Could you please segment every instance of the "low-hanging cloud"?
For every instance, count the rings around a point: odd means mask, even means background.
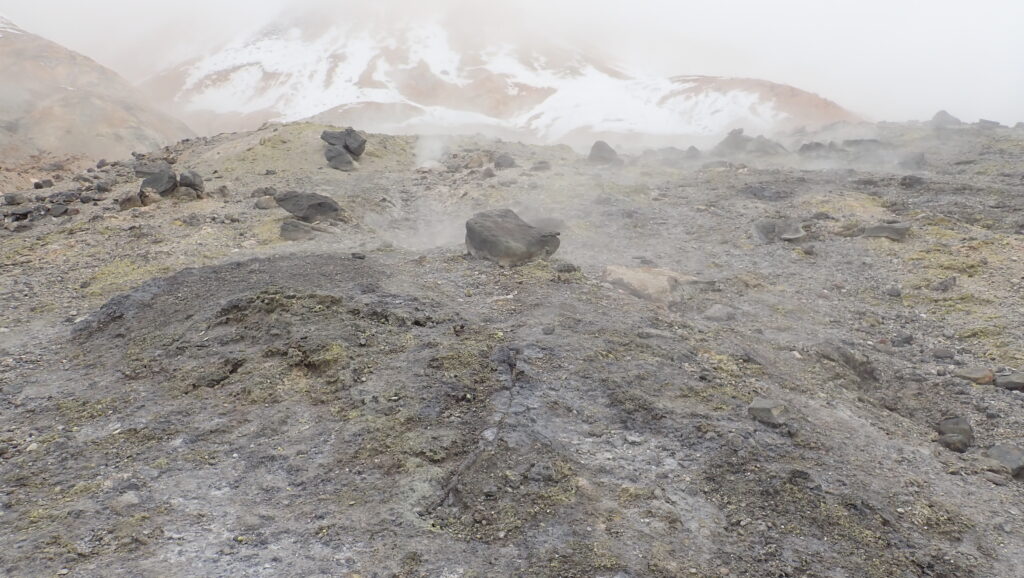
[[[575,46],[628,69],[665,75],[698,74],[763,78],[789,84],[826,96],[869,118],[880,120],[921,119],[943,108],[967,120],[988,118],[1010,123],[1024,120],[1024,37],[1018,30],[1024,19],[1024,4],[1013,0],[937,1],[838,0],[831,2],[732,0],[601,2],[579,0],[484,3],[472,0],[378,0],[374,2],[259,0],[248,1],[179,0],[174,10],[149,10],[130,0],[92,0],[88,2],[0,0],[0,11],[25,28],[84,53],[137,82],[173,64],[198,55],[272,22],[313,17],[317,21],[356,21],[374,27],[429,18],[444,21],[458,37],[472,41],[549,42]]]

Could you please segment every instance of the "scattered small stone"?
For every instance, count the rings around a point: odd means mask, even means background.
[[[363,253],[355,252],[354,252],[350,255],[352,259],[359,260],[365,260],[367,259],[367,255]]]
[[[946,347],[936,347],[931,350],[931,356],[936,359],[953,359],[956,357],[956,353],[953,349]]]
[[[535,162],[531,167],[529,171],[536,172],[543,172],[551,170],[552,166],[550,162],[545,160]]]
[[[1016,372],[1006,375],[996,376],[994,380],[996,386],[1005,389],[1016,391],[1024,391],[1024,372]]]
[[[905,239],[912,226],[907,223],[897,223],[895,224],[881,224],[865,228],[862,235],[871,238],[887,238],[894,241],[901,241]]]
[[[970,423],[966,418],[960,417],[953,417],[942,420],[937,426],[937,430],[940,435],[938,443],[950,450],[959,453],[965,453],[974,443],[974,434],[973,429]]]
[[[485,180],[493,178],[497,176],[496,173],[492,167],[486,167],[481,173],[481,179]]]
[[[250,196],[252,198],[260,198],[266,196],[275,197],[278,193],[277,189],[273,187],[260,187],[255,189],[254,189]]]
[[[973,366],[956,369],[952,374],[956,377],[967,380],[980,385],[985,385],[993,383],[995,377],[992,371],[988,368]]]
[[[737,313],[735,309],[721,304],[715,304],[708,309],[702,316],[705,319],[713,322],[722,323],[732,321],[736,319]]]
[[[915,189],[923,186],[926,182],[924,178],[916,175],[905,175],[899,179],[898,183],[901,188],[908,189]]]
[[[804,238],[807,234],[803,227],[803,223],[798,220],[792,219],[785,219],[776,224],[775,232],[779,239],[786,241],[795,241]]]
[[[644,437],[638,434],[634,433],[628,433],[625,437],[626,442],[631,445],[640,445],[644,443]]]
[[[769,185],[757,184],[752,184],[739,189],[738,194],[748,197],[763,201],[775,202],[784,200],[793,196],[792,191],[783,190]]]
[[[300,241],[312,239],[316,234],[311,225],[295,219],[290,219],[283,222],[280,231],[281,238],[290,241]]]
[[[524,221],[514,212],[508,209],[500,209],[478,213],[466,222],[466,244],[468,252],[475,257],[491,260],[503,266],[521,265],[539,259],[546,259],[555,253],[560,245],[559,234],[555,232],[545,232],[530,225]]]
[[[550,326],[544,326],[542,329],[542,334],[548,336],[552,335],[556,332],[556,328],[553,326],[548,325]]]
[[[785,405],[780,401],[757,397],[748,408],[749,415],[757,421],[766,425],[777,427],[785,424],[787,409]]]
[[[44,180],[37,181],[33,183],[33,188],[38,190],[42,189],[51,188],[54,186],[54,181],[51,179],[42,179]]]
[[[141,499],[138,493],[134,491],[128,491],[111,501],[110,505],[113,510],[118,511],[123,511],[128,509],[141,503]]]
[[[930,288],[932,291],[944,293],[948,292],[956,286],[958,282],[958,276],[952,276],[937,282],[931,285]]]

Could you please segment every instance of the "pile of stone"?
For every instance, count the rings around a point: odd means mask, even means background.
[[[72,205],[80,203],[90,204],[95,202],[95,196],[88,193],[81,193],[77,191],[69,191],[54,193],[47,195],[34,195],[29,191],[7,193],[3,196],[0,205],[0,222],[5,230],[16,232],[28,230],[36,222],[49,218],[60,218],[69,217],[79,214],[80,209]]]
[[[324,131],[321,135],[321,139],[329,145],[324,153],[330,167],[345,172],[352,171],[358,168],[357,160],[364,154],[368,140],[351,127],[341,131]]]
[[[186,170],[179,174],[172,169],[170,164],[165,161],[159,161],[155,163],[138,164],[135,169],[136,177],[143,179],[139,190],[124,196],[118,200],[119,209],[123,210],[152,205],[166,199],[172,199],[184,201],[192,201],[207,198],[204,180],[198,173],[192,170]]]
[[[711,152],[716,156],[725,157],[749,155],[758,156],[770,156],[786,154],[787,150],[784,146],[761,135],[754,137],[750,137],[744,134],[744,130],[740,128],[731,131]]]

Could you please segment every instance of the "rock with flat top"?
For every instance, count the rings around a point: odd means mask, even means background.
[[[985,385],[993,383],[995,377],[993,373],[990,369],[983,367],[964,367],[955,370],[953,374],[956,377],[967,380],[980,385]]]
[[[500,209],[478,213],[466,222],[466,244],[468,252],[476,257],[494,261],[503,266],[513,266],[520,265],[539,259],[546,259],[555,253],[560,246],[559,233],[536,228],[522,220],[514,211],[507,209]]]
[[[606,282],[639,298],[660,303],[671,303],[679,300],[679,293],[683,286],[689,284],[697,282],[696,278],[684,275],[671,270],[649,267],[639,267],[635,268],[620,266],[608,266],[605,270],[603,277]]]
[[[986,450],[985,455],[1006,467],[1012,476],[1019,479],[1024,475],[1024,449],[1015,445],[1003,443],[1004,444],[998,444]]]
[[[911,226],[909,223],[896,223],[894,224],[881,224],[865,228],[863,235],[864,237],[881,238],[886,238],[895,241],[901,241],[905,239],[910,230]]]
[[[752,418],[759,422],[770,426],[777,427],[785,424],[786,420],[787,408],[782,402],[759,397],[754,400],[748,408],[748,412]]]
[[[996,386],[1005,389],[1017,391],[1024,391],[1024,372],[1015,372],[1010,374],[997,376],[994,381]]]

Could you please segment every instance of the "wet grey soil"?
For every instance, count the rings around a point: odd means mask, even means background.
[[[1020,132],[965,130],[950,137],[910,126],[875,128],[896,151],[864,159],[753,158],[705,166],[706,159],[668,166],[656,156],[634,158],[619,168],[594,168],[568,150],[456,139],[448,144],[459,163],[486,149],[512,153],[522,168],[547,159],[551,172],[511,169],[485,180],[472,169],[415,170],[415,138],[373,137],[359,172],[348,175],[316,168],[316,127],[294,125],[178,146],[178,160],[231,185],[228,198],[119,212],[88,206],[80,216],[5,237],[0,394],[0,573],[12,576],[822,576],[1021,577],[1023,486],[982,453],[995,443],[1022,444],[1022,394],[950,376],[956,370],[979,365],[1000,374],[1024,366],[1022,323],[1024,148]],[[463,255],[461,223],[476,210],[508,206],[529,220],[560,224],[562,247],[550,261],[507,269]],[[284,212],[252,209],[251,188],[295,186],[335,197],[350,217],[312,242],[282,243],[275,236]],[[658,268],[685,276],[664,299],[644,299],[602,280],[607,266]],[[966,454],[953,453],[936,443],[935,425],[949,415],[969,418],[977,440]],[[758,396],[786,405],[786,423],[775,427],[752,420],[747,407]],[[903,241],[863,236],[865,229],[889,222],[911,224]],[[923,151],[929,161],[910,182],[895,157]]]

